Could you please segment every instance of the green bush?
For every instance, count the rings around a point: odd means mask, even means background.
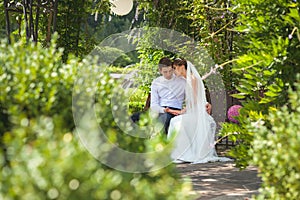
[[[228,155],[235,158],[235,165],[241,169],[245,169],[249,164],[252,160],[252,156],[250,151],[253,146],[253,138],[255,134],[254,130],[248,129],[249,125],[256,121],[261,119],[265,119],[265,115],[261,111],[265,109],[263,105],[255,101],[250,101],[250,99],[247,103],[243,103],[243,107],[239,111],[239,116],[235,118],[240,122],[238,124],[234,123],[226,123],[228,122],[223,123],[220,131],[220,135],[224,137],[228,137],[229,140],[234,142],[236,145],[229,150]]]
[[[48,117],[38,117],[40,118],[30,120],[23,118],[18,125],[4,135],[4,141],[8,148],[8,157],[11,162],[10,166],[2,164],[4,160],[0,159],[1,168],[0,177],[0,198],[4,200],[15,199],[35,200],[44,199],[58,199],[62,200],[77,199],[110,199],[114,200],[119,199],[183,199],[187,199],[191,185],[187,183],[182,184],[174,170],[174,166],[169,166],[163,169],[147,173],[127,173],[114,170],[103,165],[89,154],[87,150],[78,142],[79,138],[73,132],[58,132],[54,130],[54,124],[52,119]],[[28,139],[28,135],[36,135],[35,139]]]
[[[129,98],[129,113],[134,113],[138,112],[143,111],[145,106],[148,95],[148,93],[147,92],[140,89],[138,89],[132,93]]]
[[[3,132],[9,129],[10,125],[6,123],[12,122],[22,114],[29,118],[34,118],[40,115],[58,117],[64,127],[73,128],[71,105],[72,101],[72,88],[77,62],[74,58],[69,61],[65,64],[61,62],[62,49],[57,49],[54,38],[49,48],[44,48],[39,44],[30,43],[25,46],[22,41],[16,42],[10,45],[3,41],[0,43],[0,88],[1,92],[0,101],[1,112],[0,131]]]
[[[298,83],[295,91],[290,90],[289,95],[289,106],[285,106],[277,110],[270,111],[270,113],[267,117],[268,121],[258,121],[253,129],[254,134],[253,151],[254,163],[259,167],[259,171],[263,182],[262,187],[260,190],[260,194],[256,199],[289,200],[297,200],[300,196],[300,159],[299,161],[300,153],[300,123],[299,125],[300,117],[300,83]]]
[[[155,151],[157,147],[162,148],[167,144],[163,136],[153,139],[136,137],[124,134],[118,123],[118,119],[129,120],[126,109],[128,105],[124,98],[124,92],[120,89],[121,83],[112,79],[108,72],[96,71],[99,67],[96,59],[87,58],[80,61],[71,58],[66,64],[61,62],[61,50],[56,50],[54,41],[49,48],[42,48],[40,44],[35,45],[18,42],[9,45],[4,42],[0,46],[1,79],[0,86],[2,92],[0,101],[1,109],[1,118],[0,185],[0,199],[8,200],[13,199],[133,199],[188,199],[191,188],[191,184],[181,180],[175,169],[174,165],[156,167],[153,161],[166,157],[170,157],[166,154],[162,155],[157,152],[151,157],[144,158],[143,163],[150,166],[149,172],[139,173],[129,173],[116,170],[101,163],[89,154],[80,142],[80,138],[74,133],[82,131],[77,126],[76,132],[73,131],[74,123],[73,114],[84,120],[84,105],[89,104],[90,97],[92,101],[93,114],[97,116],[97,124],[111,143],[127,151],[140,153],[148,151]],[[92,134],[92,138],[96,143],[101,141],[98,130],[90,129],[93,121],[79,121],[83,126],[85,133]],[[114,148],[109,149],[104,145],[100,144],[97,148],[100,153],[108,150],[109,159],[116,161],[121,158],[114,154]],[[131,167],[137,166],[136,160],[123,160]],[[74,98],[80,98],[74,103]],[[114,116],[113,110],[118,111]],[[120,104],[113,105],[114,101]],[[90,86],[85,88],[80,86]]]
[[[129,102],[129,111],[130,113],[134,113],[138,112],[143,111],[145,104],[145,102]]]

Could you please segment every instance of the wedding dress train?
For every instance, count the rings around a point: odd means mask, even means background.
[[[179,161],[195,163],[203,163],[221,161],[231,161],[231,159],[224,157],[218,157],[215,148],[215,140],[216,124],[213,118],[207,113],[205,108],[206,100],[204,86],[201,78],[194,66],[188,61],[187,71],[186,102],[186,113],[175,117],[171,119],[168,133],[168,137],[173,143],[173,149],[170,157],[175,161]]]

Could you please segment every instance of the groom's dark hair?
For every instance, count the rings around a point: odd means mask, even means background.
[[[165,57],[164,57],[160,59],[158,65],[160,70],[162,67],[168,67],[172,66],[172,62],[169,58]]]

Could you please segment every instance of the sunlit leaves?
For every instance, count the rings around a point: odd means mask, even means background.
[[[29,118],[35,117],[41,114],[46,115],[54,115],[55,113],[62,112],[68,116],[72,115],[67,113],[70,112],[70,99],[71,91],[65,88],[71,89],[73,82],[72,76],[75,71],[74,67],[71,69],[67,64],[63,64],[61,60],[62,50],[56,48],[55,42],[55,38],[47,49],[42,47],[39,43],[38,45],[32,44],[25,45],[20,41],[9,45],[1,46],[1,52],[9,51],[10,53],[0,57],[0,61],[2,68],[0,76],[2,79],[0,86],[1,90],[6,92],[1,95],[0,103],[3,107],[3,112],[7,113],[11,116],[17,116],[19,112],[23,112]],[[68,112],[64,113],[62,108],[68,109]],[[59,100],[60,104],[57,103]]]
[[[4,42],[0,44],[0,63],[2,67],[0,71],[0,86],[1,90],[0,107],[0,116],[1,120],[0,127],[1,138],[0,155],[1,176],[0,191],[0,199],[120,199],[188,199],[191,188],[191,183],[182,183],[175,171],[174,166],[170,165],[151,173],[129,173],[121,172],[103,165],[90,154],[81,144],[76,131],[73,131],[74,123],[72,114],[72,95],[75,78],[78,69],[89,71],[99,67],[95,63],[95,61],[87,58],[81,61],[71,56],[65,65],[61,60],[62,51],[56,48],[54,41],[48,48],[44,48],[40,45],[26,45],[20,42],[9,45]],[[76,80],[80,85],[94,83],[95,87],[85,88],[89,91],[96,90],[94,108],[100,124],[109,139],[118,146],[137,152],[144,152],[149,145],[157,146],[159,150],[166,142],[159,137],[146,143],[141,139],[137,137],[124,136],[116,124],[117,117],[112,116],[112,110],[118,110],[124,118],[127,113],[123,112],[123,108],[111,104],[113,93],[117,94],[114,99],[120,102],[120,106],[125,106],[121,90],[116,81],[111,78],[109,72],[93,73],[99,79],[93,80],[86,76],[87,80],[82,79]],[[124,160],[131,165],[137,165],[133,160]],[[79,102],[84,105],[88,103],[86,98]],[[112,151],[110,159],[116,160]],[[91,122],[87,121],[84,125],[89,126]],[[100,150],[107,147],[99,146]],[[96,135],[94,141],[99,141]],[[1,52],[10,52],[5,55]],[[83,91],[77,90],[81,95]],[[155,155],[161,159],[160,154]]]
[[[295,91],[289,90],[289,102],[292,106],[292,112],[285,106],[279,109],[272,109],[269,114],[267,123],[260,123],[256,126],[251,129],[256,133],[254,137],[253,149],[252,152],[254,157],[254,161],[258,166],[263,182],[258,199],[296,199],[299,197],[300,185],[300,163],[298,158],[300,150],[299,145],[300,138],[299,134],[300,128],[298,121],[300,120],[299,100],[300,88],[299,81],[297,82]]]

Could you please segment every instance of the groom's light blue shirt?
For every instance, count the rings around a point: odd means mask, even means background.
[[[176,77],[175,75],[171,78],[173,79],[168,80],[161,76],[157,78],[152,82],[151,89],[151,101],[150,106],[151,110],[152,110],[159,113],[164,113],[164,107],[171,107],[181,109],[182,107],[183,102],[185,98],[185,92],[186,80],[182,77]]]

